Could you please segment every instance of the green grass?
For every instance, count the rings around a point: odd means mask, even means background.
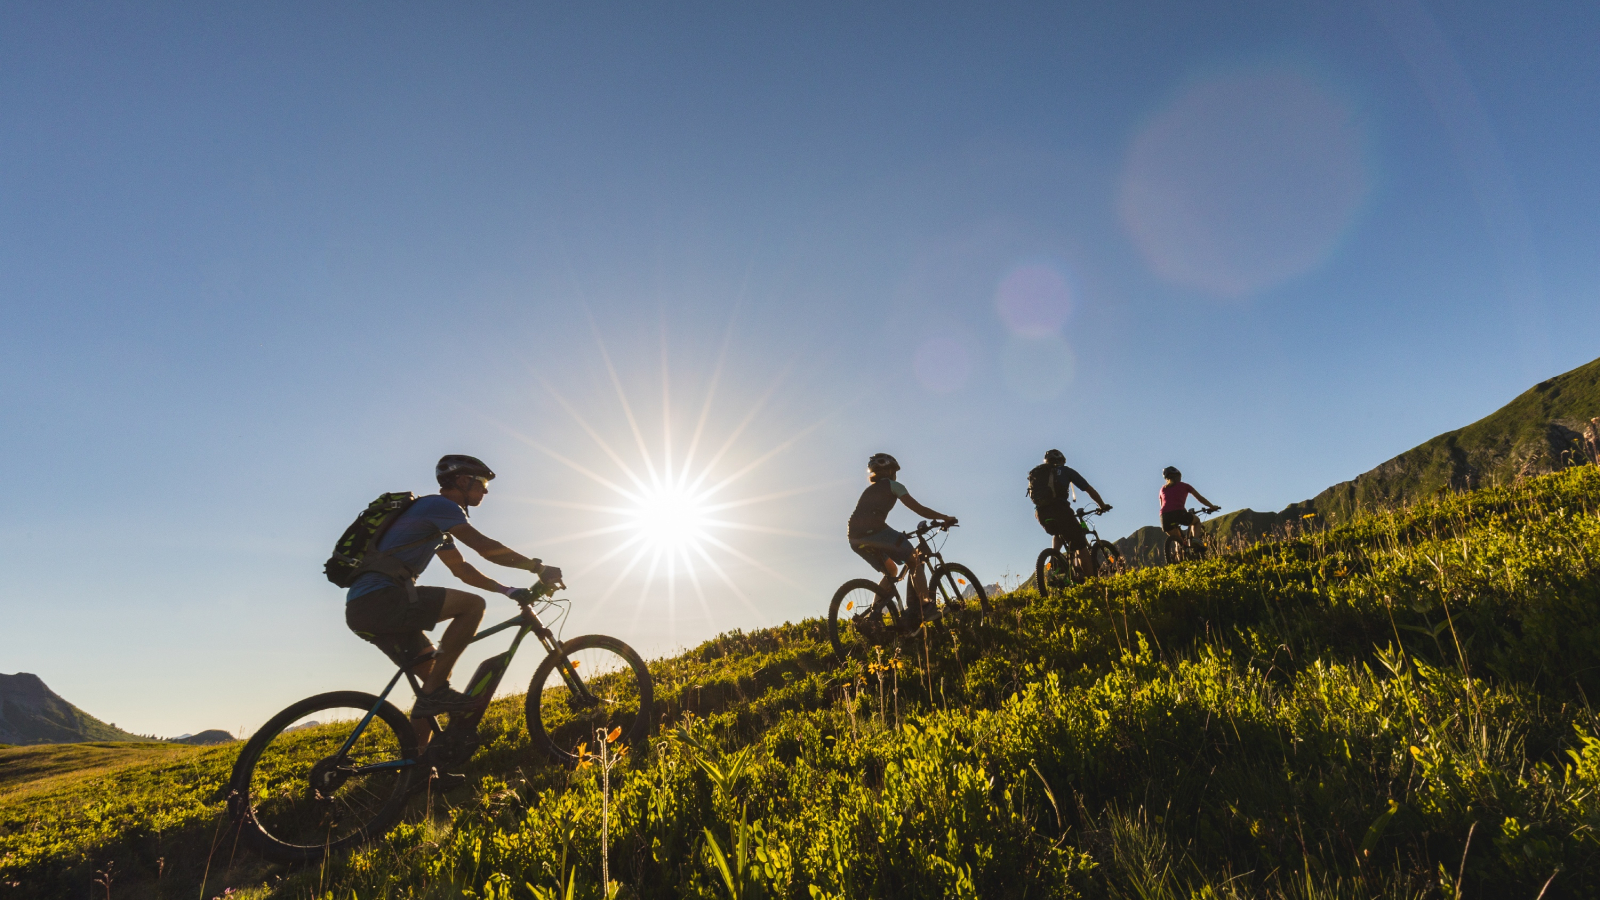
[[[112,772],[131,766],[185,757],[197,749],[184,745],[148,742],[92,742],[72,744],[54,744],[20,747],[0,746],[0,797],[7,803],[16,803],[27,795],[48,791],[59,783]]]
[[[611,878],[620,897],[1457,897],[1583,897],[1600,895],[1600,726],[1588,701],[1600,692],[1600,468],[1586,467],[1414,506],[1183,566],[1142,570],[1043,600],[1027,590],[996,599],[990,620],[944,622],[896,649],[837,666],[818,620],[716,638],[678,657],[654,663],[663,725],[611,773],[608,827]],[[69,779],[19,797],[0,795],[0,886],[0,897],[83,896],[110,865],[113,897],[214,896],[228,886],[271,897],[509,897],[600,896],[601,787],[598,769],[555,770],[531,754],[517,696],[492,706],[471,789],[412,810],[403,826],[364,850],[299,870],[270,867],[236,850],[221,815],[221,789],[238,744]]]

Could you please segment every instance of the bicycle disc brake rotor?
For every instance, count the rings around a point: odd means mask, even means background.
[[[890,638],[895,617],[883,603],[873,605],[871,609],[852,618],[853,625],[869,645],[879,645],[887,643]]]
[[[314,802],[327,802],[332,800],[333,796],[348,779],[352,773],[347,765],[347,761],[340,756],[336,755],[322,759],[313,766],[308,777],[308,798]]]

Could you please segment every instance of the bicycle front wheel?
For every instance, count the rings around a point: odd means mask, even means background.
[[[1109,577],[1119,574],[1123,571],[1123,562],[1118,550],[1110,541],[1098,540],[1092,546],[1092,561],[1095,568],[1095,575],[1102,578]]]
[[[827,620],[828,635],[837,660],[842,663],[846,661],[849,648],[880,645],[899,631],[898,608],[889,589],[882,588],[879,583],[866,579],[855,579],[847,582],[838,589],[830,602]]]
[[[1042,598],[1047,598],[1066,589],[1073,584],[1072,567],[1067,557],[1054,548],[1045,548],[1036,559],[1035,586]]]
[[[242,749],[231,778],[229,806],[241,826],[241,837],[265,858],[281,862],[317,861],[330,853],[382,836],[398,821],[416,765],[417,743],[415,732],[406,717],[388,701],[364,692],[342,691],[314,696],[286,708],[257,731]]]
[[[605,736],[619,729],[619,743],[640,746],[649,733],[653,711],[653,684],[646,664],[630,646],[615,638],[603,635],[585,635],[563,642],[561,650],[546,656],[535,672],[524,703],[532,743],[553,760],[566,765],[575,765],[582,761],[581,748],[597,751],[602,731]],[[567,677],[577,677],[586,696],[576,695]],[[563,658],[571,667],[566,673],[561,670]]]
[[[958,615],[966,610],[967,599],[976,599],[981,615],[987,617],[989,609],[986,593],[982,585],[967,567],[954,563],[941,564],[934,572],[931,579],[930,590],[941,614],[945,616]]]

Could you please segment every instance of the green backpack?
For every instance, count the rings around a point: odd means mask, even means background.
[[[325,563],[324,571],[329,581],[341,588],[348,588],[357,577],[367,571],[378,571],[377,559],[369,557],[368,548],[375,548],[383,536],[396,520],[419,499],[411,492],[399,493],[383,493],[368,506],[345,531],[337,543],[332,556]],[[371,557],[387,557],[387,554],[370,554]]]

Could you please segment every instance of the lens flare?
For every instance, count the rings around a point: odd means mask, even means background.
[[[1122,222],[1155,273],[1171,283],[1225,297],[1247,297],[1317,269],[1329,258],[1370,194],[1372,179],[1367,167],[1365,131],[1357,107],[1338,92],[1309,75],[1287,66],[1262,66],[1216,76],[1194,84],[1150,120],[1129,149],[1118,202]]]

